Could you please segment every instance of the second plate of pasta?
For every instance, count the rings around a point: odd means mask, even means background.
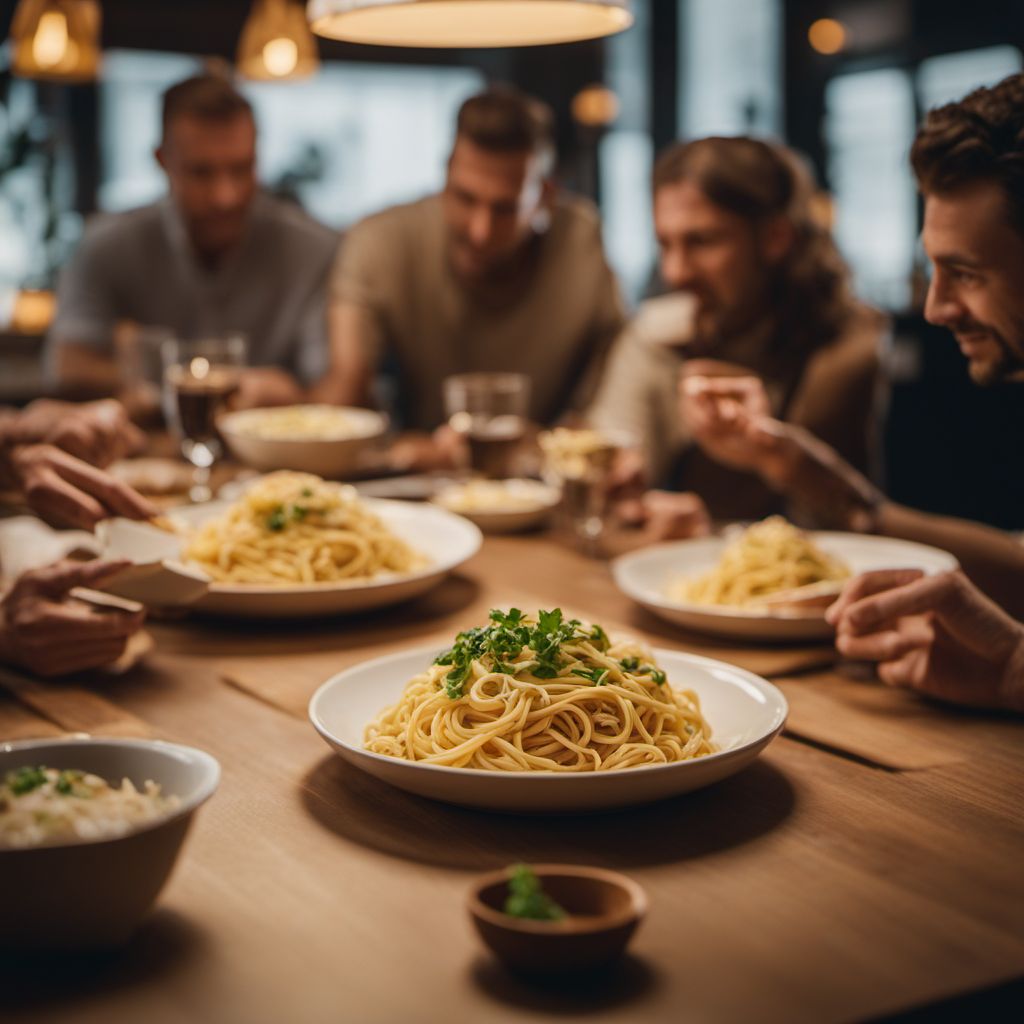
[[[828,639],[833,631],[824,618],[824,609],[847,577],[878,569],[915,568],[930,574],[957,568],[954,556],[930,546],[885,537],[825,531],[800,532],[782,520],[768,520],[747,529],[720,536],[657,544],[620,557],[612,564],[613,576],[620,590],[663,619],[699,632],[735,639],[759,641]],[[788,607],[777,598],[803,593],[819,594],[825,599],[801,607],[797,601]]]

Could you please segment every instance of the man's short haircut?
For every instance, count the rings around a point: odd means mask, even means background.
[[[530,152],[539,156],[543,172],[546,176],[553,170],[555,153],[553,112],[548,105],[537,99],[508,86],[494,86],[484,92],[471,97],[462,104],[457,117],[457,136],[466,138],[482,149],[502,153]]]
[[[743,136],[705,138],[673,144],[656,159],[652,180],[653,191],[691,181],[715,205],[741,217],[755,228],[775,217],[785,217],[794,231],[793,243],[780,265],[772,270],[772,301],[780,332],[792,354],[807,353],[831,341],[860,310],[851,292],[849,271],[829,231],[815,210],[816,183],[806,161],[793,151],[781,145]]]
[[[949,193],[980,182],[995,182],[1006,196],[1008,218],[1016,231],[1024,236],[1024,74],[1018,72],[994,86],[976,89],[959,102],[952,102],[929,112],[919,129],[911,150],[911,161],[921,193]]]
[[[208,72],[188,78],[170,87],[163,95],[162,110],[162,125],[163,139],[167,139],[170,125],[177,118],[187,116],[210,121],[227,121],[244,114],[253,118],[252,107],[246,98],[239,93],[227,78],[222,75]]]

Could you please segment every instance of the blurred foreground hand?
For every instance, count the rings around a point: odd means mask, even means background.
[[[25,669],[39,676],[52,677],[100,667],[116,661],[123,653],[130,637],[142,627],[145,613],[96,608],[69,595],[70,589],[81,586],[89,587],[109,577],[126,566],[128,562],[95,562],[83,564],[64,561],[22,574],[0,604],[0,661]]]

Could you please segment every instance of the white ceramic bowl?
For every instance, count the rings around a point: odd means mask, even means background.
[[[719,753],[671,764],[594,773],[502,772],[428,765],[372,753],[363,748],[364,728],[384,707],[396,703],[409,680],[426,669],[439,651],[434,647],[423,647],[356,665],[325,682],[312,697],[309,707],[310,721],[325,740],[345,760],[379,779],[418,795],[456,804],[492,810],[547,813],[597,810],[646,803],[709,785],[742,769],[780,732],[786,719],[787,703],[778,689],[758,676],[718,661],[670,650],[654,650],[655,657],[674,687],[696,690]]]
[[[341,408],[309,406],[310,409],[327,408],[343,413],[351,423],[351,431],[344,437],[317,439],[257,436],[250,431],[276,409],[253,409],[227,414],[218,420],[218,427],[233,455],[241,461],[261,471],[284,469],[312,473],[328,479],[344,478],[358,469],[364,452],[385,432],[387,421],[382,414],[370,410],[348,407]]]
[[[501,481],[471,482],[467,484],[454,483],[441,489],[432,499],[434,503],[473,522],[486,533],[502,534],[525,531],[539,527],[546,521],[561,499],[557,488],[530,479],[510,479]],[[475,504],[473,498],[473,486],[479,487],[481,483],[488,489],[488,504]],[[502,504],[500,499],[503,494],[507,496],[507,504]]]
[[[194,748],[153,740],[66,738],[0,743],[0,774],[31,764],[61,769],[81,769],[101,776],[114,786],[127,776],[139,790],[148,779],[159,784],[164,795],[177,795],[181,804],[173,812],[117,838],[39,846],[26,849],[0,849],[0,946],[9,945],[21,950],[103,948],[125,942],[155,902],[171,872],[197,808],[211,796],[219,782],[219,765],[213,757]]]
[[[667,595],[669,587],[683,578],[698,576],[716,566],[728,540],[722,537],[710,537],[654,545],[620,557],[612,563],[613,578],[621,591],[663,619],[700,632],[734,639],[760,641],[819,640],[831,638],[834,630],[824,619],[824,609],[798,611],[734,608],[676,601]],[[885,537],[835,532],[811,532],[810,537],[822,550],[846,562],[854,575],[878,569],[916,568],[930,574],[954,569],[958,563],[951,554],[929,546]]]
[[[482,542],[480,529],[463,518],[431,505],[378,499],[363,499],[367,507],[382,518],[388,528],[429,559],[425,567],[413,573],[385,575],[362,581],[282,586],[266,586],[212,582],[193,608],[215,614],[272,618],[296,618],[359,612],[394,604],[425,593],[477,552]],[[188,526],[197,526],[209,519],[221,515],[231,503],[222,501],[174,509],[171,518]]]

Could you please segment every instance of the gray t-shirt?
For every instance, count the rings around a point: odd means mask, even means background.
[[[166,329],[182,340],[240,332],[248,338],[251,365],[280,366],[306,385],[322,377],[329,361],[325,298],[327,279],[339,242],[339,234],[310,218],[300,208],[262,193],[253,201],[246,232],[238,246],[213,270],[198,262],[171,198],[127,212],[97,216],[89,224],[74,255],[62,273],[58,289],[56,315],[48,336],[51,357],[55,346],[74,342],[113,354],[115,326],[125,320],[143,327]]]
[[[443,421],[442,380],[451,374],[473,371],[526,373],[531,379],[531,415],[538,423],[551,423],[572,407],[586,404],[607,349],[625,322],[618,286],[605,257],[596,209],[582,199],[564,195],[555,206],[548,231],[534,240],[528,271],[506,289],[466,289],[453,274],[447,256],[447,232],[439,195],[382,211],[353,226],[346,235],[331,282],[331,300],[337,303],[352,303],[369,312],[369,336],[359,338],[370,366],[392,371],[398,382],[397,410],[403,426],[430,430]]]

